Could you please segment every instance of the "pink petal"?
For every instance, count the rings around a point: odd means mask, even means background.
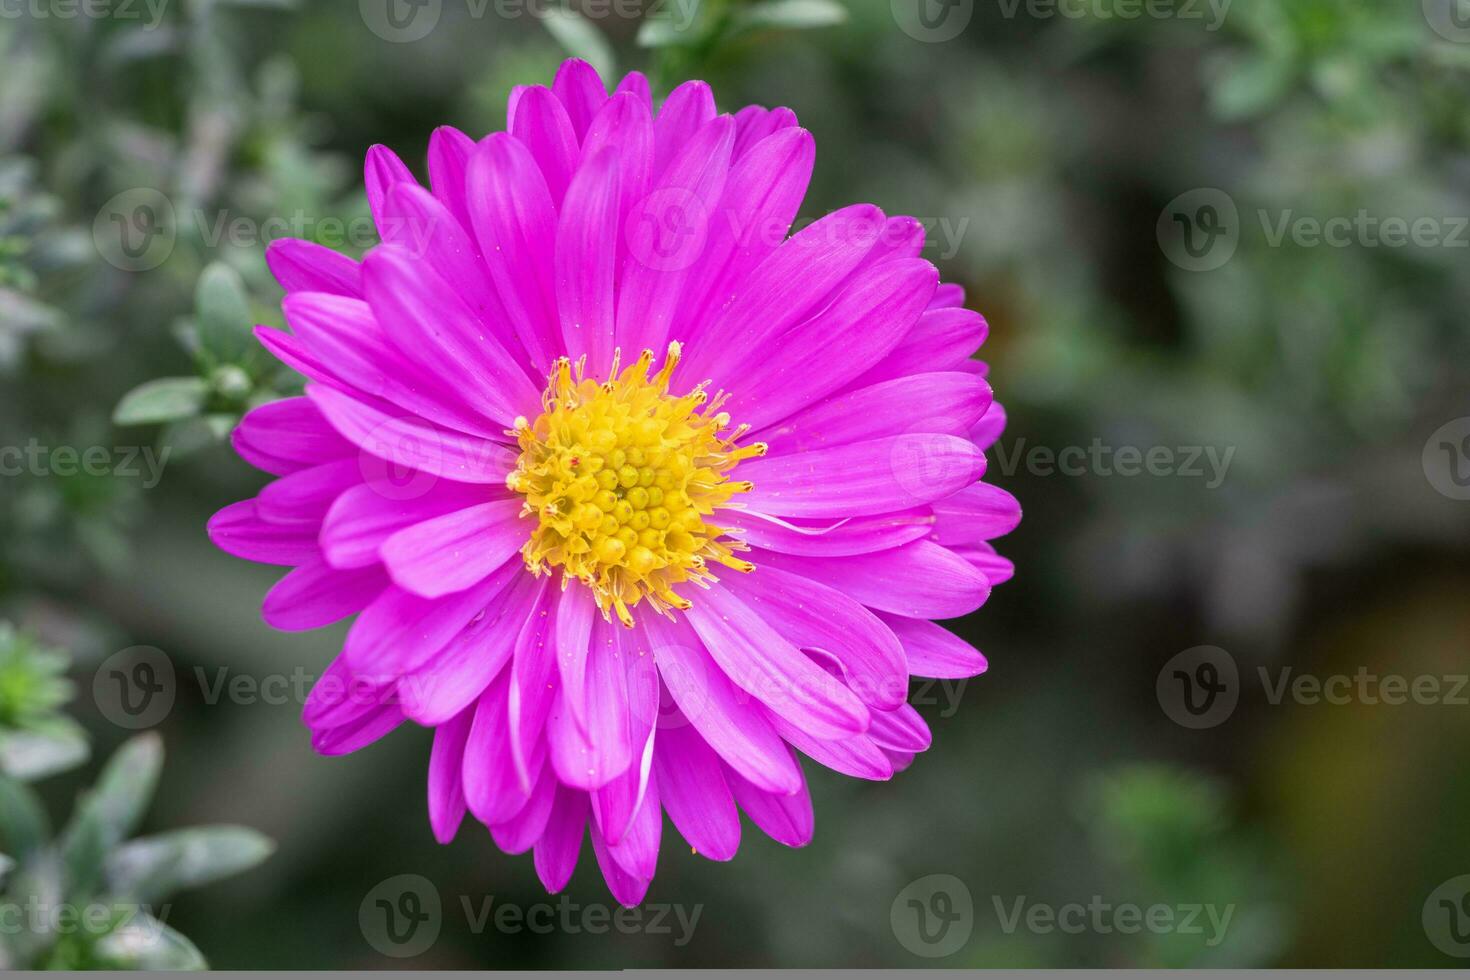
[[[965,641],[943,628],[926,620],[909,618],[880,612],[879,616],[893,631],[904,647],[909,671],[913,676],[944,679],[961,679],[978,675],[988,670],[988,663],[984,655]]]
[[[335,567],[348,568],[379,563],[381,545],[397,531],[449,513],[482,503],[496,493],[485,486],[434,479],[427,487],[403,486],[380,478],[345,491],[335,500],[323,521],[319,540],[326,559]]]
[[[621,192],[618,150],[609,146],[579,168],[570,185],[557,229],[555,266],[558,307],[565,350],[574,362],[586,354],[592,376],[605,379],[612,360],[615,309],[614,294]]]
[[[380,553],[396,585],[427,598],[436,598],[469,588],[509,561],[527,541],[531,524],[520,516],[523,501],[518,498],[493,501],[450,513],[398,531],[384,542]]]
[[[857,557],[812,558],[763,552],[749,556],[759,567],[764,562],[835,587],[872,609],[920,619],[948,619],[966,615],[984,603],[990,592],[989,581],[968,562],[947,549],[930,541],[918,541],[887,552]]]
[[[274,628],[285,631],[306,631],[326,626],[359,612],[377,598],[390,584],[379,567],[338,571],[318,558],[297,568],[278,582],[266,596],[262,609],[265,622]]]
[[[839,738],[866,730],[869,712],[853,694],[815,664],[780,634],[753,609],[725,587],[716,583],[702,594],[685,615],[720,668],[736,684],[787,720],[819,737]]]
[[[473,716],[473,711],[465,710],[436,729],[430,758],[428,781],[428,802],[430,825],[436,839],[440,844],[447,844],[453,840],[466,812],[461,773],[463,754]]]
[[[639,624],[647,635],[664,683],[685,718],[725,763],[764,789],[779,793],[795,792],[801,785],[801,776],[783,743],[753,698],[736,688],[705,649],[697,634],[682,620],[673,623],[660,617],[647,617]]]
[[[523,90],[516,108],[513,126],[508,131],[526,147],[543,176],[553,205],[560,209],[579,157],[578,136],[564,105],[550,90],[542,86],[531,86]]]
[[[239,501],[222,509],[209,520],[207,532],[215,546],[236,557],[265,564],[280,565],[301,565],[316,559],[320,554],[316,541],[315,529],[309,525],[275,523],[264,520],[259,516],[256,500]]]
[[[565,888],[575,869],[586,830],[587,803],[585,793],[563,785],[558,784],[551,814],[544,834],[535,846],[534,865],[538,875],[547,891],[554,894]]]
[[[925,509],[915,508],[889,514],[839,520],[827,519],[807,523],[789,522],[779,518],[750,511],[717,511],[724,526],[736,526],[735,536],[759,548],[797,555],[828,556],[848,556],[882,551],[930,536],[935,520]]]
[[[931,506],[936,517],[935,540],[944,545],[966,545],[1003,536],[1014,530],[1021,520],[1021,506],[1011,494],[990,484],[978,483],[963,489],[948,497],[935,501]]]
[[[804,779],[796,792],[786,795],[768,793],[751,784],[739,774],[727,768],[725,776],[738,804],[758,827],[777,842],[792,847],[802,847],[809,843],[814,833],[814,817],[810,797]]]
[[[273,275],[287,293],[302,291],[323,292],[354,297],[360,296],[360,265],[348,257],[316,243],[299,239],[281,238],[271,241],[266,248],[266,261]]]
[[[948,435],[911,433],[805,452],[756,459],[741,464],[737,476],[754,483],[754,490],[742,496],[740,504],[756,511],[794,517],[841,517],[880,514],[918,506],[947,496],[977,480],[985,470],[985,456],[966,439]]]
[[[678,86],[670,94],[661,107],[655,121],[655,156],[654,177],[655,181],[699,131],[716,116],[715,100],[710,86],[702,81],[689,81]]]
[[[738,812],[722,770],[719,757],[692,728],[676,726],[661,730],[655,760],[655,771],[662,803],[679,832],[695,851],[712,860],[727,861],[734,857],[739,847],[741,830]]]
[[[768,443],[772,454],[810,450],[921,431],[965,437],[991,404],[991,390],[983,379],[961,372],[937,372],[906,376],[838,394],[786,418],[752,437]]]
[[[578,139],[582,139],[596,114],[608,97],[604,83],[590,64],[579,59],[569,59],[562,64],[553,83],[552,90],[565,107]],[[517,110],[518,116],[523,107]]]

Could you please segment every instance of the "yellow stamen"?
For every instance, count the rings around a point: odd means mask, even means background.
[[[728,475],[742,460],[765,455],[764,443],[739,448],[734,443],[749,430],[745,425],[727,433],[731,418],[717,409],[724,397],[710,401],[702,385],[677,398],[669,392],[670,379],[680,357],[680,344],[671,343],[661,369],[650,377],[654,354],[649,349],[619,374],[616,353],[610,380],[601,384],[583,377],[583,365],[561,358],[553,368],[543,400],[543,412],[533,423],[518,417],[514,431],[522,453],[506,484],[525,498],[523,513],[539,520],[522,552],[528,568],[538,575],[556,568],[589,586],[605,617],[616,615],[625,626],[633,626],[632,608],[645,599],[660,614],[692,605],[673,588],[689,581],[702,587],[717,578],[707,569],[712,562],[746,573],[755,567],[734,554],[748,547],[706,520],[736,494],[750,491],[750,482],[731,482]]]

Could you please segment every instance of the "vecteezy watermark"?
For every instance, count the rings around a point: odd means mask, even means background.
[[[1435,431],[1425,443],[1422,458],[1423,470],[1430,485],[1443,496],[1455,500],[1470,500],[1470,417],[1463,417],[1447,423]]]
[[[1032,476],[1099,477],[1107,478],[1166,477],[1203,480],[1206,489],[1218,489],[1225,480],[1235,455],[1236,447],[1199,446],[1112,446],[1095,437],[1087,446],[1073,445],[1063,447],[1029,446],[1023,437],[1011,441],[1008,448],[1004,440],[997,441],[992,450],[1001,474],[1012,477],[1020,468]]]
[[[418,256],[425,254],[436,230],[431,217],[392,216],[377,220],[366,215],[346,217],[308,213],[304,210],[258,219],[221,210],[178,209],[164,193],[154,188],[135,188],[116,195],[103,206],[93,222],[93,243],[103,260],[124,271],[141,272],[157,268],[170,258],[180,237],[186,236],[207,248],[259,248],[279,238],[303,238],[332,249],[365,250],[381,242],[389,242]]]
[[[1200,188],[1183,193],[1168,203],[1160,214],[1156,226],[1156,237],[1165,256],[1179,268],[1193,272],[1211,271],[1226,265],[1234,255],[1239,243],[1241,228],[1239,213],[1233,198],[1218,188]]]
[[[956,876],[948,874],[932,874],[911,882],[895,898],[890,909],[890,925],[896,939],[910,952],[920,957],[935,958],[950,956],[962,949],[970,939],[974,926],[974,908],[972,896],[966,884]]]
[[[81,19],[92,20],[142,21],[142,30],[156,29],[161,22],[170,0],[0,0],[0,20],[24,19],[69,21]]]
[[[1211,646],[1198,646],[1178,653],[1165,664],[1156,678],[1156,695],[1161,707],[1169,718],[1183,727],[1194,729],[1212,728],[1229,718],[1235,710],[1240,694],[1239,669],[1233,657],[1223,649]]]
[[[1422,7],[1425,19],[1432,30],[1441,37],[1454,43],[1470,43],[1470,0],[1422,0]]]
[[[152,489],[158,485],[172,449],[166,446],[156,451],[153,447],[123,446],[114,447],[94,446],[46,446],[33,437],[23,446],[0,446],[0,477],[15,477],[26,475],[41,477],[52,476],[67,478],[81,475],[97,477],[113,476],[132,479],[141,477],[144,489]]]
[[[460,895],[456,904],[470,933],[479,935],[492,930],[500,934],[573,935],[639,934],[668,937],[676,948],[690,943],[703,913],[703,905],[650,903],[631,908],[595,903],[579,903],[563,893],[554,901],[524,905],[499,899],[492,895]],[[400,959],[421,955],[433,946],[442,929],[446,912],[439,891],[430,880],[418,874],[400,874],[379,883],[366,894],[359,907],[359,926],[367,942],[382,954]]]
[[[1207,948],[1217,947],[1224,939],[1237,907],[1232,903],[1221,906],[1212,903],[1156,903],[1144,905],[1128,902],[1112,903],[1095,894],[1086,903],[1076,902],[1054,905],[1029,901],[1025,895],[1006,898],[995,894],[991,900],[1002,931],[1010,936],[1020,930],[1033,934],[1043,935],[1059,932],[1070,935],[1093,934],[1099,935],[1151,933],[1157,935],[1201,936]]]
[[[444,12],[445,0],[359,0],[359,11],[364,23],[373,34],[391,43],[409,43],[424,39],[438,26]],[[680,33],[688,29],[698,12],[698,0],[659,0],[650,7],[646,0],[581,0],[575,8],[582,17],[597,21],[616,19],[634,21],[649,17],[659,17]],[[509,22],[530,17],[540,18],[564,8],[564,0],[462,0],[467,18],[478,21],[490,16]]]
[[[890,0],[891,12],[896,24],[911,38],[926,43],[941,43],[952,40],[964,32],[974,18],[975,0]]]
[[[100,664],[94,675],[92,687],[93,699],[104,718],[124,729],[137,730],[153,727],[161,722],[171,710],[176,696],[176,678],[172,662],[163,651],[151,646],[135,646],[115,653]]]
[[[1268,705],[1279,706],[1287,702],[1303,706],[1343,706],[1354,705],[1470,707],[1470,674],[1379,674],[1362,665],[1352,672],[1323,675],[1300,672],[1290,666],[1271,668],[1260,666],[1256,672],[1261,694]],[[1234,712],[1245,690],[1236,661],[1225,649],[1202,645],[1176,654],[1161,669],[1156,680],[1156,695],[1165,714],[1182,727],[1197,729],[1213,728],[1227,720]]]
[[[1274,249],[1290,245],[1298,248],[1429,249],[1470,249],[1470,215],[1380,215],[1363,208],[1352,214],[1313,215],[1301,213],[1291,208],[1275,210],[1262,208],[1255,211],[1263,245]],[[1245,227],[1233,197],[1218,188],[1199,188],[1179,195],[1161,211],[1155,230],[1162,253],[1178,267],[1195,273],[1220,269],[1235,256]]]
[[[0,905],[0,936],[37,935],[61,936],[76,935],[104,936],[122,930],[136,930],[143,936],[156,941],[161,935],[172,906],[167,904],[156,907],[146,904],[115,902],[58,902],[35,895],[23,896],[8,895]]]
[[[1014,19],[1020,16],[1041,20],[1058,18],[1105,21],[1164,20],[1203,21],[1205,31],[1212,32],[1220,30],[1234,0],[996,0],[1003,18]]]
[[[1421,919],[1426,936],[1437,949],[1449,956],[1457,958],[1470,958],[1470,873],[1454,877],[1442,883],[1429,894],[1422,908]]]

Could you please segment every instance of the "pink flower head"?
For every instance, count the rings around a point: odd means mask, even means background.
[[[427,191],[391,151],[375,146],[366,157],[366,193],[383,242],[358,263],[307,241],[275,241],[268,252],[291,332],[258,328],[260,342],[308,379],[306,394],[252,410],[233,435],[240,456],[277,478],[255,498],[226,507],[209,524],[216,545],[243,559],[294,567],[265,597],[264,619],[280,630],[314,629],[357,614],[342,651],[314,687],[302,713],[320,753],[352,753],[409,720],[436,729],[427,782],[430,823],[439,841],[451,840],[468,809],[510,854],[533,850],[536,872],[553,893],[568,884],[589,828],[595,857],[617,901],[637,904],[654,876],[665,812],[696,853],[723,862],[737,853],[741,810],[774,840],[801,847],[813,836],[813,814],[798,753],[846,775],[884,781],[930,744],[928,728],[907,700],[910,675],[958,679],[985,671],[983,655],[931,621],[970,614],[1013,569],[987,542],[1018,524],[1015,499],[981,481],[987,448],[1004,424],[975,353],[988,328],[921,257],[921,223],[858,204],[790,232],[814,166],[814,141],[786,108],[719,115],[707,84],[685,83],[655,113],[644,77],[631,73],[611,96],[587,63],[567,61],[551,87],[523,87],[511,96],[507,129],[477,142],[448,127],[432,135]]]

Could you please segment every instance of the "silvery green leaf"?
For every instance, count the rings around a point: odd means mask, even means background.
[[[21,780],[32,781],[72,768],[85,762],[89,754],[87,739],[81,728],[65,717],[57,717],[31,728],[0,732],[0,772]]]
[[[193,971],[209,969],[201,953],[187,938],[146,913],[138,913],[96,943],[93,953],[97,966],[103,969]]]
[[[126,394],[113,411],[113,423],[119,425],[141,425],[175,421],[197,415],[203,408],[208,392],[208,385],[202,378],[161,378],[145,383]]]
[[[846,22],[848,15],[846,7],[834,0],[768,0],[750,7],[739,10],[734,17],[733,26],[735,30],[777,29],[784,30],[800,30],[834,26]]]
[[[110,892],[138,902],[157,902],[179,890],[198,886],[248,870],[267,858],[274,851],[274,843],[256,831],[236,825],[185,829],[127,842],[113,852],[106,862],[106,875]]]
[[[695,0],[692,4],[675,0],[662,0],[652,7],[640,27],[637,37],[637,44],[647,48],[692,45],[703,39],[713,28],[716,18],[708,14],[708,5],[701,0]]]
[[[0,774],[0,845],[7,854],[22,859],[43,847],[50,835],[50,825],[43,806],[33,790],[18,780]]]
[[[541,16],[542,23],[553,37],[571,56],[585,60],[605,79],[613,77],[616,72],[616,60],[612,48],[599,28],[588,19],[575,11],[565,8],[552,8]]]
[[[201,276],[196,289],[197,326],[203,351],[221,363],[231,363],[255,348],[252,331],[254,323],[244,282],[236,271],[223,263],[215,262],[206,267]]]
[[[162,741],[155,733],[146,733],[125,743],[108,762],[95,787],[83,796],[62,838],[61,852],[70,888],[76,891],[87,891],[99,879],[107,854],[130,834],[141,820],[155,788],[163,759]]]

